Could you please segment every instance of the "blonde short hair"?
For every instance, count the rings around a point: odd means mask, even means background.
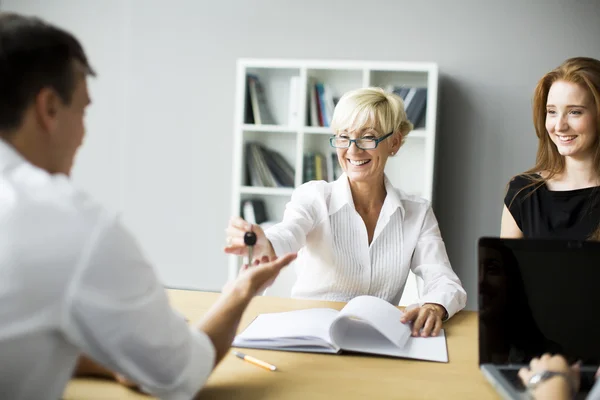
[[[407,118],[402,98],[395,94],[384,91],[382,88],[374,87],[353,90],[346,93],[341,97],[335,108],[332,119],[331,126],[333,130],[336,134],[342,131],[354,131],[366,127],[373,128],[383,135],[390,132],[399,133],[403,144],[404,139],[413,128],[413,125]]]

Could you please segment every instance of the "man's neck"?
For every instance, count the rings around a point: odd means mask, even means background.
[[[49,153],[39,141],[29,137],[30,136],[23,132],[8,132],[10,133],[0,132],[0,137],[6,144],[10,146],[26,160],[32,164],[51,173],[57,172],[50,169],[51,162],[49,158]]]

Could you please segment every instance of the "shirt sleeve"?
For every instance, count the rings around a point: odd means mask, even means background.
[[[453,270],[450,264],[436,218],[430,205],[427,210],[411,262],[411,270],[424,281],[423,293],[420,297],[419,304],[434,303],[442,305],[447,310],[447,319],[465,307],[467,295],[459,279]]]
[[[517,225],[521,231],[523,231],[522,222],[522,218],[521,205],[525,194],[523,189],[526,184],[525,178],[521,176],[515,177],[509,182],[507,192],[504,199],[504,203],[513,217]]]
[[[303,185],[294,190],[292,194],[291,199],[287,204],[284,212],[283,221],[266,230],[266,237],[270,241],[277,256],[281,256],[290,252],[294,253],[299,251],[306,243],[307,236],[314,227],[316,215],[314,204],[318,196],[313,182]]]
[[[194,397],[211,373],[215,360],[215,352],[212,342],[205,333],[188,326],[183,317],[171,308],[166,293],[153,269],[145,259],[136,241],[113,217],[109,222],[97,227],[82,255],[76,274],[69,287],[63,322],[67,337],[79,347],[81,351],[109,369],[120,373],[139,384],[148,392],[163,399],[188,399]]]

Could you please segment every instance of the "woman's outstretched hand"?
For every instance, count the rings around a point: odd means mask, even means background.
[[[262,228],[258,225],[249,223],[240,217],[232,217],[226,230],[226,246],[224,249],[225,253],[235,255],[244,256],[248,256],[248,246],[245,245],[244,240],[244,236],[247,232],[251,231],[255,233],[257,239],[253,251],[253,258],[252,263],[256,260],[262,260],[263,256],[267,256],[269,260],[276,256],[274,251]]]

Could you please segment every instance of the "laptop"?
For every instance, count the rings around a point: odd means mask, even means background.
[[[479,362],[481,371],[502,397],[506,399],[530,398],[518,375],[519,368],[529,365],[530,360],[547,352],[564,355],[571,364],[581,359],[581,389],[576,399],[594,398],[600,400],[600,384],[596,385],[595,374],[600,364],[600,242],[589,242],[558,239],[507,239],[484,237],[478,241],[478,276]]]

